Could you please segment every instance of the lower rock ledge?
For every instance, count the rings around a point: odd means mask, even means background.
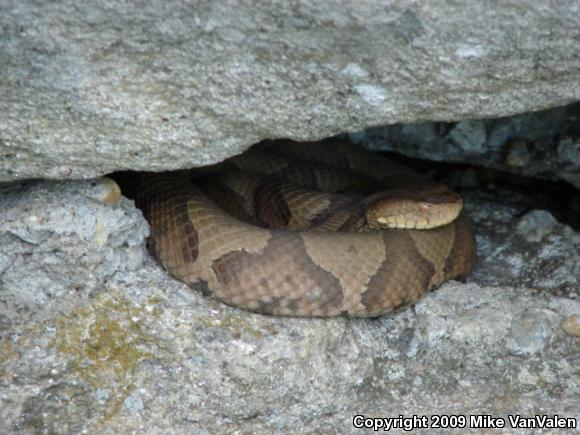
[[[483,205],[473,213],[477,222],[482,216],[496,216],[495,231],[510,227],[514,236],[500,239],[482,229],[477,232],[482,262],[468,283],[449,282],[422,300],[413,308],[377,319],[310,319],[274,318],[245,312],[204,297],[171,278],[145,253],[144,242],[148,227],[128,200],[110,201],[111,188],[99,180],[67,183],[39,182],[2,188],[0,204],[0,322],[2,326],[0,344],[0,431],[77,432],[99,429],[111,432],[173,430],[212,433],[217,425],[226,431],[238,428],[256,432],[319,430],[330,427],[353,431],[353,416],[479,415],[532,417],[538,414],[580,419],[580,378],[574,320],[580,313],[580,302],[522,285],[482,285],[490,271],[504,270],[521,246],[536,247],[525,254],[526,264],[566,250],[566,243],[577,243],[578,234],[540,214],[523,217],[518,226],[506,218],[510,213],[485,214]],[[510,255],[492,261],[486,253],[503,251]],[[576,262],[567,265],[573,278]],[[537,221],[550,223],[535,231]],[[533,283],[549,286],[551,282],[538,280]]]

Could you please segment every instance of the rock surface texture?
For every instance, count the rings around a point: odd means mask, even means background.
[[[395,151],[409,156],[447,162],[458,162],[484,166],[522,175],[554,180],[563,180],[580,189],[580,103],[547,110],[494,119],[468,120],[450,123],[440,122],[427,122],[412,124],[400,124],[385,126],[348,134],[349,139],[370,149],[385,151]]]
[[[155,170],[211,164],[237,153],[263,138],[319,139],[338,133],[393,123],[497,117],[563,105],[580,99],[580,4],[575,0],[552,2],[534,0],[505,2],[500,5],[463,0],[458,2],[316,1],[289,3],[284,1],[234,2],[155,0],[140,2],[91,2],[80,5],[74,0],[43,2],[28,0],[0,0],[0,181],[35,177],[54,178],[87,178],[126,168]]]
[[[331,427],[343,433],[353,431],[352,419],[354,415],[383,416],[448,414],[492,416],[554,414],[580,419],[579,299],[566,294],[553,294],[560,287],[578,288],[580,261],[580,235],[557,221],[547,211],[532,211],[522,216],[518,204],[488,204],[477,191],[463,193],[476,224],[481,263],[466,285],[451,281],[409,310],[374,320],[272,318],[241,311],[204,297],[168,276],[150,257],[141,254],[148,225],[125,197],[112,204],[109,184],[99,179],[89,181],[45,182],[13,186],[1,192],[0,219],[1,266],[0,271],[0,428],[2,433],[77,433],[83,431],[205,433],[245,431],[255,433],[290,432],[319,432]]]
[[[580,199],[575,188],[561,200],[548,180],[563,180],[580,187],[579,103],[580,95],[580,4],[576,1],[450,2],[379,1],[239,2],[185,1],[99,2],[0,0],[0,182],[0,234],[0,433],[282,433],[361,432],[352,426],[354,416],[382,417],[448,415],[488,415],[506,418],[506,432],[528,434],[528,429],[511,429],[506,416],[552,415],[580,419]],[[345,132],[353,142],[434,160],[469,163],[535,177],[541,181],[519,178],[512,183],[496,171],[442,167],[443,180],[461,192],[475,225],[480,262],[466,283],[449,282],[411,309],[373,320],[272,318],[241,311],[205,297],[168,276],[145,250],[148,227],[140,212],[101,175],[124,168],[156,170],[202,165],[220,161],[264,138],[316,139]]]

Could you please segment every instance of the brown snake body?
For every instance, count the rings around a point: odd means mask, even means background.
[[[252,178],[251,174],[264,166],[251,152],[233,159],[217,169],[237,167],[246,171],[238,175],[214,175],[198,183],[189,171],[144,175],[139,178],[133,197],[151,225],[150,250],[169,273],[188,284],[198,284],[211,294],[228,304],[253,311],[275,315],[302,316],[336,316],[373,317],[413,304],[422,296],[447,280],[467,277],[475,263],[475,243],[470,222],[453,192],[377,155],[337,142],[298,144],[286,142],[270,144],[266,171],[271,175]],[[366,207],[376,207],[380,200],[403,208],[402,214],[388,218],[398,225],[422,226],[451,210],[453,221],[430,229],[377,229],[373,223],[374,213],[361,211]],[[314,170],[304,169],[302,162],[288,164],[287,154],[314,161]],[[406,203],[407,195],[418,197],[419,211]],[[287,186],[282,178],[305,180],[301,186]],[[207,195],[212,189],[217,191],[219,205]],[[311,191],[312,186],[326,185],[325,192]],[[217,179],[222,187],[210,187],[212,179]],[[410,185],[408,194],[400,184],[405,181]],[[378,185],[382,193],[368,193]],[[337,193],[327,186],[338,184]],[[415,217],[427,209],[430,215]],[[326,170],[323,165],[330,164],[334,169]],[[354,194],[358,190],[364,191],[365,195]]]

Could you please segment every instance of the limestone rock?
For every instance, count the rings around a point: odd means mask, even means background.
[[[481,140],[466,142],[483,134],[478,123],[464,120],[503,116],[563,105],[580,99],[580,38],[580,10],[576,0],[553,2],[530,0],[504,2],[494,5],[470,1],[419,2],[408,0],[387,3],[377,0],[355,2],[342,0],[290,3],[282,1],[242,2],[155,0],[144,2],[79,2],[71,0],[45,2],[0,0],[0,181],[28,178],[88,178],[125,168],[156,170],[197,166],[220,161],[265,138],[317,139],[343,132],[399,122],[462,120],[451,138],[474,153],[483,146]]]
[[[0,432],[68,433],[101,430],[105,432],[180,432],[213,433],[219,425],[220,430],[259,433],[303,431],[318,432],[333,428],[349,433],[355,415],[382,416],[448,414],[486,414],[506,418],[506,414],[533,415],[540,412],[580,419],[580,377],[577,369],[578,341],[568,324],[580,315],[579,301],[551,293],[564,282],[576,282],[580,260],[568,251],[578,236],[546,212],[535,211],[516,220],[517,208],[493,208],[467,194],[467,206],[475,220],[481,261],[466,284],[451,282],[422,299],[415,307],[377,319],[308,319],[274,318],[245,312],[205,297],[168,276],[151,258],[142,256],[146,223],[128,200],[112,201],[110,183],[86,181],[15,183],[0,190],[0,252],[4,253],[0,275]],[[532,278],[544,293],[535,293],[522,284],[522,263],[541,265],[543,272]],[[547,260],[559,265],[558,273],[542,266]],[[504,231],[514,233],[512,238],[499,237]],[[485,284],[490,275],[497,281],[495,285]]]
[[[0,325],[8,327],[54,317],[55,313],[67,312],[84,303],[94,294],[105,290],[109,279],[116,273],[140,267],[145,258],[144,240],[148,233],[148,225],[137,218],[141,214],[124,198],[120,198],[117,184],[108,179],[102,178],[92,180],[64,182],[49,182],[33,181],[0,186],[0,296],[3,308],[0,314]],[[4,333],[7,328],[0,328]]]
[[[576,104],[532,113],[525,113],[502,118],[467,120],[456,122],[426,122],[415,124],[399,124],[379,127],[348,134],[348,138],[370,149],[381,151],[394,151],[412,157],[445,162],[467,163],[476,166],[483,166],[526,176],[565,181],[580,189],[580,104]]]

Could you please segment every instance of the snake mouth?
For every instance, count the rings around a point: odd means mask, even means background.
[[[431,229],[446,225],[454,221],[459,215],[463,207],[463,200],[459,195],[442,185],[433,185],[426,188],[411,189],[403,191],[381,192],[372,196],[365,212],[368,225],[373,228],[410,229]]]

